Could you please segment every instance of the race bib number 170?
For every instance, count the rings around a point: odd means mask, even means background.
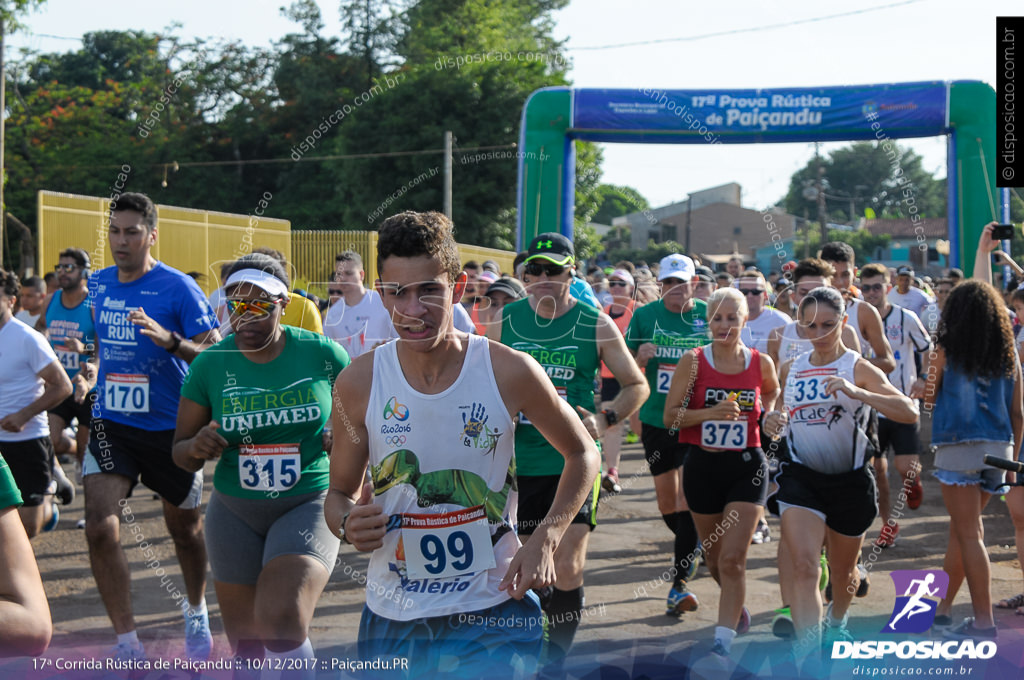
[[[144,374],[112,374],[105,375],[104,402],[105,408],[109,411],[125,413],[149,413],[150,391],[149,376]]]

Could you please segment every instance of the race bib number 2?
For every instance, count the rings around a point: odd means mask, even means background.
[[[665,364],[659,364],[657,372],[656,384],[657,392],[663,394],[668,394],[673,375],[676,367],[675,365]]]
[[[488,522],[483,505],[443,514],[402,514],[402,535],[408,575],[414,579],[433,579],[467,575],[496,567]]]
[[[710,420],[702,423],[701,430],[701,446],[710,449],[729,449],[736,450],[746,448],[748,428],[747,420],[735,421],[722,421]]]
[[[263,445],[245,446],[239,448],[239,479],[241,487],[246,490],[257,491],[284,491],[294,487],[301,477],[301,452],[298,444],[267,444]]]
[[[144,374],[107,374],[105,378],[104,403],[107,410],[124,413],[149,413],[150,391],[149,376]]]

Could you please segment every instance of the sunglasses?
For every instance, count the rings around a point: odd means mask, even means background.
[[[73,272],[80,267],[76,264],[59,264],[54,267],[54,272]]]
[[[881,283],[877,283],[875,284],[862,284],[860,289],[864,292],[868,292],[881,291],[885,288],[885,284]]]
[[[251,313],[256,318],[263,318],[269,316],[277,304],[277,301],[261,300],[253,300],[247,301],[235,299],[228,299],[224,302],[230,314],[236,316],[241,316],[247,313]]]
[[[343,295],[343,291],[339,290],[332,289],[327,292],[329,292],[329,296],[338,296]]]
[[[548,264],[544,264],[536,262],[530,262],[525,265],[525,273],[532,276],[538,276],[544,273],[549,277],[559,276],[565,272],[566,268],[564,265]]]
[[[628,283],[624,281],[610,281],[608,282],[610,287],[628,287]]]
[[[757,288],[751,289],[740,289],[740,292],[748,296],[760,296],[765,292],[765,288]]]

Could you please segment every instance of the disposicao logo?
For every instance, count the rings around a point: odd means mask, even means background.
[[[407,420],[409,416],[409,411],[408,407],[399,403],[394,396],[389,399],[384,408],[383,416],[385,420],[393,418],[401,422]]]
[[[949,581],[948,575],[943,570],[897,570],[890,573],[894,583],[897,595],[892,616],[880,633],[923,633],[931,627],[935,618],[938,601],[945,597]]]

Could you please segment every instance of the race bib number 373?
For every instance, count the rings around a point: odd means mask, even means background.
[[[496,567],[488,523],[483,505],[443,514],[402,514],[402,535],[408,575],[412,579],[443,578],[466,575]]]

